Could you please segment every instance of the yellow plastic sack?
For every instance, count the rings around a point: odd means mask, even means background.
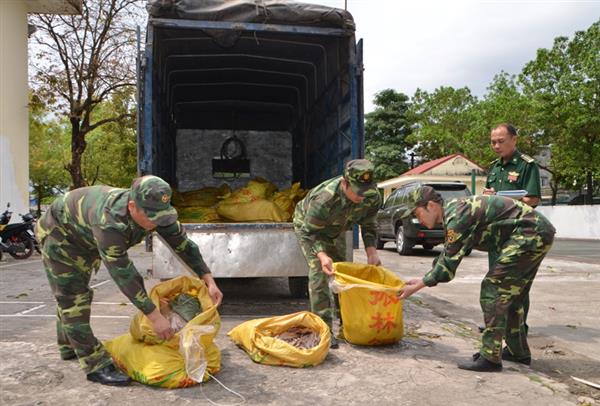
[[[153,345],[138,341],[129,333],[123,335],[104,343],[105,347],[109,352],[118,366],[134,380],[147,385],[168,388],[181,388],[191,386],[209,379],[209,374],[214,375],[220,370],[220,352],[212,342],[214,329],[212,325],[204,326],[193,325],[180,331],[181,344],[179,349],[166,345],[157,344]]]
[[[181,292],[196,295],[204,311],[188,322],[184,328],[167,341],[160,340],[155,334],[150,321],[142,312],[138,312],[131,321],[129,333],[105,343],[106,347],[121,368],[134,380],[151,385],[172,388],[189,386],[200,380],[206,381],[210,374],[214,375],[220,370],[221,358],[220,351],[213,341],[220,328],[221,323],[219,315],[209,295],[205,283],[198,278],[185,276],[180,277],[157,284],[151,291],[149,297],[158,308],[161,298],[171,299]],[[186,372],[186,368],[196,370],[198,360],[194,361],[190,350],[187,356],[183,355],[185,349],[184,342],[197,343],[194,348],[202,347],[202,358],[206,363],[203,376],[193,379]],[[197,350],[192,352],[197,356]]]
[[[320,364],[328,354],[330,342],[330,330],[324,321],[316,315],[306,311],[287,315],[250,320],[239,325],[230,331],[228,335],[234,343],[243,348],[254,362],[269,365],[300,367],[308,367]],[[302,349],[273,337],[295,326],[307,327],[319,333],[320,341],[318,345],[309,349]]]
[[[280,192],[275,193],[272,200],[277,206],[287,213],[290,213],[290,219],[293,215],[296,203],[300,200],[306,195],[306,191],[300,188],[300,183],[296,181],[291,187]]]
[[[213,206],[219,202],[219,198],[228,194],[231,193],[231,189],[228,184],[224,184],[219,187],[206,187],[195,191],[183,192],[181,193],[175,190],[173,191],[172,204],[179,209],[186,207],[209,207]]]
[[[201,305],[203,312],[188,322],[186,325],[213,325],[215,330],[212,338],[217,334],[221,324],[220,317],[208,293],[208,290],[204,282],[198,278],[184,275],[176,278],[159,283],[150,292],[149,297],[156,306],[160,309],[160,299],[165,297],[168,301],[180,293],[188,293],[197,297]],[[154,331],[152,323],[142,312],[138,312],[131,321],[130,326],[130,333],[136,340],[145,342],[149,344],[160,344],[169,346],[173,348],[179,348],[179,333],[176,333],[170,340],[165,342],[157,337]]]
[[[343,322],[343,336],[350,343],[362,345],[379,345],[395,343],[403,337],[403,322],[402,301],[395,295],[404,286],[404,282],[393,273],[383,267],[370,265],[344,262],[334,263],[335,278],[330,282],[331,291],[339,294],[340,309]]]
[[[186,207],[182,208],[178,208],[178,220],[182,223],[217,223],[222,221],[218,214],[216,209],[212,207]]]
[[[278,207],[274,202],[263,199],[259,199],[252,202],[244,203],[221,203],[217,208],[217,212],[219,216],[230,221],[241,222],[286,222],[290,220],[291,214]]]

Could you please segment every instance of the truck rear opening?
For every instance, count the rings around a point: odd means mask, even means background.
[[[159,175],[181,193],[227,182],[235,190],[252,178],[263,177],[283,189],[298,181],[303,188],[310,188],[329,178],[341,174],[345,161],[363,156],[362,47],[355,42],[353,18],[346,11],[300,3],[266,1],[257,6],[254,1],[197,1],[151,1],[141,89],[140,153],[139,158],[140,172]],[[252,271],[250,263],[242,273],[239,262],[232,264],[219,259],[226,253],[217,251],[213,261],[206,242],[198,241],[203,255],[216,276],[293,276],[306,275],[306,265],[293,275],[281,270]],[[256,230],[286,230],[293,233],[290,223],[284,224],[230,224],[236,236],[245,229],[256,237]],[[226,224],[188,224],[189,235],[195,230],[229,234]],[[251,245],[235,248],[242,251],[252,249]]]

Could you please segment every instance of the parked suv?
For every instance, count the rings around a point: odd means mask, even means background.
[[[442,225],[430,230],[420,225],[417,219],[412,215],[404,219],[399,218],[406,204],[407,196],[411,191],[420,186],[431,186],[439,193],[445,201],[455,198],[470,196],[470,191],[463,182],[433,182],[415,181],[401,186],[390,195],[377,215],[377,248],[382,249],[386,241],[395,241],[397,250],[400,255],[408,255],[412,253],[412,248],[416,245],[422,245],[425,250],[431,250],[434,246],[444,242],[444,231]]]

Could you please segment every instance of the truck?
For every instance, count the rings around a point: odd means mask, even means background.
[[[141,51],[138,118],[138,170],[140,175],[153,174],[165,179],[174,189],[183,192],[227,183],[233,188],[240,187],[251,178],[261,177],[270,181],[281,189],[299,181],[303,188],[312,188],[325,180],[342,174],[345,162],[364,155],[362,40],[356,42],[354,20],[347,11],[324,6],[284,1],[149,0],[145,48]],[[288,277],[291,295],[298,297],[306,297],[308,268],[295,236],[292,223],[183,223],[186,233],[199,247],[204,259],[216,278]],[[156,232],[151,239],[153,277],[171,279],[185,271],[185,267]],[[347,240],[356,239],[356,232],[347,233]]]

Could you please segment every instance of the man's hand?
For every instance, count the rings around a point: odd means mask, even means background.
[[[157,307],[153,312],[146,316],[151,320],[154,331],[159,338],[166,341],[173,337],[173,330],[171,329],[170,322],[163,316]]]
[[[495,195],[496,193],[495,189],[493,187],[491,188],[484,188],[483,190],[483,194],[486,195]]]
[[[381,261],[378,255],[377,249],[374,247],[366,247],[365,249],[367,256],[367,263],[370,265],[380,266],[381,265]]]
[[[209,296],[210,296],[215,306],[219,306],[221,303],[223,298],[223,294],[218,287],[211,274],[207,273],[202,276],[202,278],[206,284],[208,289]]]
[[[333,275],[334,271],[333,270],[333,263],[332,259],[324,252],[322,251],[318,253],[317,252],[317,257],[319,260],[321,264],[321,268],[324,273],[328,275]]]
[[[421,279],[411,279],[413,280],[409,280],[403,288],[397,294],[400,299],[405,299],[409,297],[413,294],[415,293],[426,286]]]

